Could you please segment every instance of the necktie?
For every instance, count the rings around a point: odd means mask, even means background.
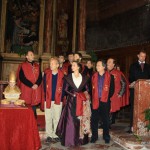
[[[139,64],[141,65],[141,68],[143,72],[144,67],[144,63]]]

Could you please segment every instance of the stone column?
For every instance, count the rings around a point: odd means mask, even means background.
[[[73,23],[73,32],[72,45],[72,52],[75,52],[76,48],[76,36],[77,28],[76,30],[77,26],[77,0],[74,0],[74,10]]]
[[[86,0],[80,0],[79,3],[79,23],[78,30],[79,28],[78,43],[78,51],[85,51],[85,38],[86,24]]]
[[[44,31],[44,0],[40,0],[40,18],[39,31],[39,41],[38,54],[41,55],[43,50],[43,45]]]
[[[46,53],[50,53],[51,51],[52,37],[52,22],[53,8],[53,0],[45,0],[45,19],[44,34],[44,52]]]
[[[7,4],[7,0],[2,0],[2,4],[1,17],[1,33],[0,37],[1,35],[0,39],[1,37],[0,42],[1,42],[0,45],[0,51],[1,53],[5,51],[4,50],[5,46],[4,47],[5,39],[5,34],[6,20],[6,14]]]
[[[55,53],[56,41],[56,22],[57,24],[56,20],[57,22],[56,18],[57,6],[57,0],[53,0],[53,11],[52,9],[53,13],[52,28],[53,26],[52,32],[52,36],[51,49],[51,53],[54,57]]]
[[[85,40],[86,26],[86,0],[80,0],[79,3],[79,23],[78,27],[79,31],[78,36],[78,49],[77,51],[81,53],[83,57],[83,59],[87,59],[91,57],[90,55],[86,54],[85,44]]]

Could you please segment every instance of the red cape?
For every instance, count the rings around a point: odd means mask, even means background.
[[[114,69],[110,72],[114,77],[115,81],[115,90],[114,94],[111,98],[111,112],[115,112],[121,109],[121,107],[125,106],[129,104],[129,85],[127,80],[122,72],[118,70]],[[125,79],[126,81],[126,88],[125,92],[122,97],[118,97],[118,94],[121,88],[121,83],[120,85],[121,77],[122,75]]]

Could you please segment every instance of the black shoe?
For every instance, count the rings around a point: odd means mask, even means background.
[[[126,132],[130,134],[134,133],[130,130],[126,131]]]
[[[90,140],[91,143],[95,143],[98,139],[99,138],[91,138],[91,142]]]
[[[51,137],[46,137],[48,138],[44,141],[47,143],[49,143],[53,140],[52,139]]]
[[[56,142],[60,142],[60,139],[58,138],[54,138],[55,143]]]
[[[111,141],[107,139],[106,141],[105,139],[105,144],[109,144],[110,142]]]

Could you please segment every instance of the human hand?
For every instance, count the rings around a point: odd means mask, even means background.
[[[38,85],[36,84],[35,83],[32,87],[34,90],[38,88]]]
[[[90,96],[86,90],[84,93],[87,100],[90,100]]]

